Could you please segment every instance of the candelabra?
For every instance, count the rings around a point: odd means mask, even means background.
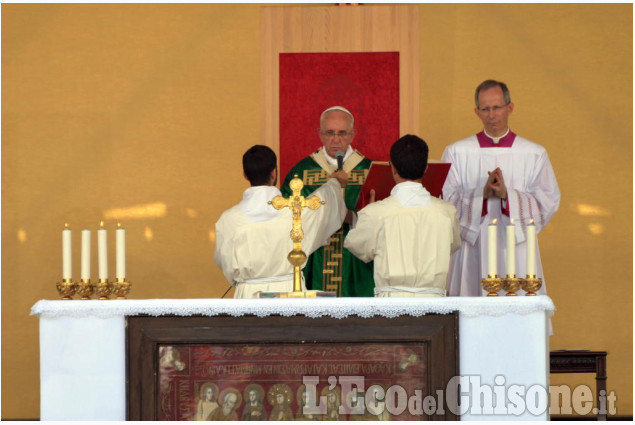
[[[481,283],[484,290],[488,292],[486,296],[498,296],[498,292],[502,289],[506,291],[506,296],[517,296],[516,292],[520,289],[526,292],[526,296],[536,296],[538,291],[542,285],[542,279],[538,278],[534,275],[529,275],[525,278],[516,278],[515,275],[507,275],[506,278],[498,278],[497,275],[488,275],[488,277],[481,279]]]
[[[79,283],[72,281],[72,279],[64,279],[56,284],[58,292],[63,300],[71,300],[74,294],[79,295],[81,300],[90,300],[92,295],[95,294],[99,300],[106,300],[110,299],[110,295],[114,296],[118,299],[126,299],[126,295],[130,292],[132,284],[124,278],[116,278],[115,282],[111,282],[107,279],[100,278],[96,284],[92,282],[90,278],[82,279]]]
[[[498,291],[502,288],[504,279],[500,278],[496,275],[488,275],[488,277],[481,279],[481,283],[484,290],[488,291],[487,296],[498,296]]]
[[[527,296],[537,296],[536,292],[541,288],[542,284],[542,280],[534,275],[527,275],[526,279],[521,279],[521,284],[522,288],[526,293]]]
[[[515,277],[515,274],[508,274],[503,281],[503,288],[506,292],[506,296],[517,296],[516,291],[520,290],[521,284],[521,279]]]
[[[126,299],[126,295],[130,292],[132,284],[123,278],[117,278],[113,285],[112,292],[116,297],[118,299]]]
[[[79,283],[73,282],[71,277],[72,263],[72,252],[71,247],[72,231],[66,223],[62,232],[62,281],[55,284],[62,299],[69,300],[77,293],[81,300],[90,300],[95,293],[99,300],[107,300],[112,294],[118,299],[125,299],[131,288],[131,283],[126,281],[125,277],[117,277],[114,282],[110,282],[107,277],[108,272],[107,243],[107,231],[102,220],[98,232],[98,254],[99,278],[97,283],[92,283],[90,277],[90,230],[82,229],[81,272],[81,279]],[[116,276],[125,275],[125,228],[118,222],[116,232]]]
[[[87,300],[91,299],[91,295],[95,292],[95,285],[91,282],[90,278],[84,278],[80,280],[77,292],[81,300]]]
[[[78,286],[76,282],[73,282],[71,278],[65,278],[60,282],[56,282],[56,287],[59,293],[63,300],[71,300],[73,295],[77,292]]]
[[[105,300],[109,299],[109,295],[112,293],[113,285],[108,279],[99,278],[97,285],[95,287],[95,292],[100,300]]]

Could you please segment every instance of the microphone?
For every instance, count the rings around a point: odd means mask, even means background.
[[[342,150],[338,150],[335,154],[337,161],[337,167],[336,171],[339,171],[343,169],[343,159],[344,153]]]

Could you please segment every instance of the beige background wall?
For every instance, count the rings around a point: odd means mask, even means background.
[[[58,299],[54,283],[61,278],[61,229],[67,221],[74,231],[74,276],[79,276],[80,229],[96,229],[101,219],[113,231],[118,219],[128,230],[128,278],[134,283],[130,298],[219,298],[228,287],[213,261],[213,225],[223,210],[237,202],[245,185],[240,167],[240,156],[251,144],[273,142],[260,140],[260,16],[262,5],[215,5],[2,4],[2,393],[2,419],[33,419],[39,417],[38,322],[28,311],[38,299]],[[560,210],[540,238],[549,292],[557,307],[551,349],[584,348],[608,351],[608,389],[616,392],[618,415],[632,415],[632,5],[503,5],[420,5],[420,135],[429,142],[433,158],[439,158],[445,145],[481,129],[472,109],[473,90],[482,79],[495,78],[508,82],[516,106],[510,125],[518,133],[547,147],[563,194]],[[552,375],[553,384],[594,384],[592,375]],[[114,274],[114,254],[109,263]]]

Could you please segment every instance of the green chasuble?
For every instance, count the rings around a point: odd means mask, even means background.
[[[343,297],[374,297],[373,262],[364,263],[343,247],[344,239],[351,228],[348,224],[344,223],[342,228],[332,235],[330,244],[319,249],[310,255],[303,270],[306,282],[307,289],[312,290],[332,291]],[[337,168],[326,162],[322,152],[319,150],[298,162],[287,175],[281,187],[282,196],[288,197],[292,194],[289,183],[296,174],[304,183],[301,195],[306,197],[317,189],[328,180],[328,176]],[[343,169],[350,175],[344,195],[346,205],[349,210],[355,211],[358,198],[372,161],[356,151],[345,161]]]

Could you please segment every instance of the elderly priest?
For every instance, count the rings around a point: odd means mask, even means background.
[[[335,170],[342,169],[351,175],[344,193],[344,197],[348,211],[343,226],[332,235],[329,246],[319,249],[309,257],[304,273],[309,289],[335,292],[338,296],[351,297],[361,297],[372,296],[374,284],[372,263],[367,264],[357,259],[343,245],[349,230],[355,219],[356,203],[372,161],[351,147],[356,133],[354,117],[350,111],[341,106],[334,106],[325,110],[321,115],[318,133],[323,146],[297,163],[287,175],[281,187],[281,191],[285,197],[291,196],[290,182],[296,174],[304,183],[301,195],[306,196],[326,182],[329,175]]]

